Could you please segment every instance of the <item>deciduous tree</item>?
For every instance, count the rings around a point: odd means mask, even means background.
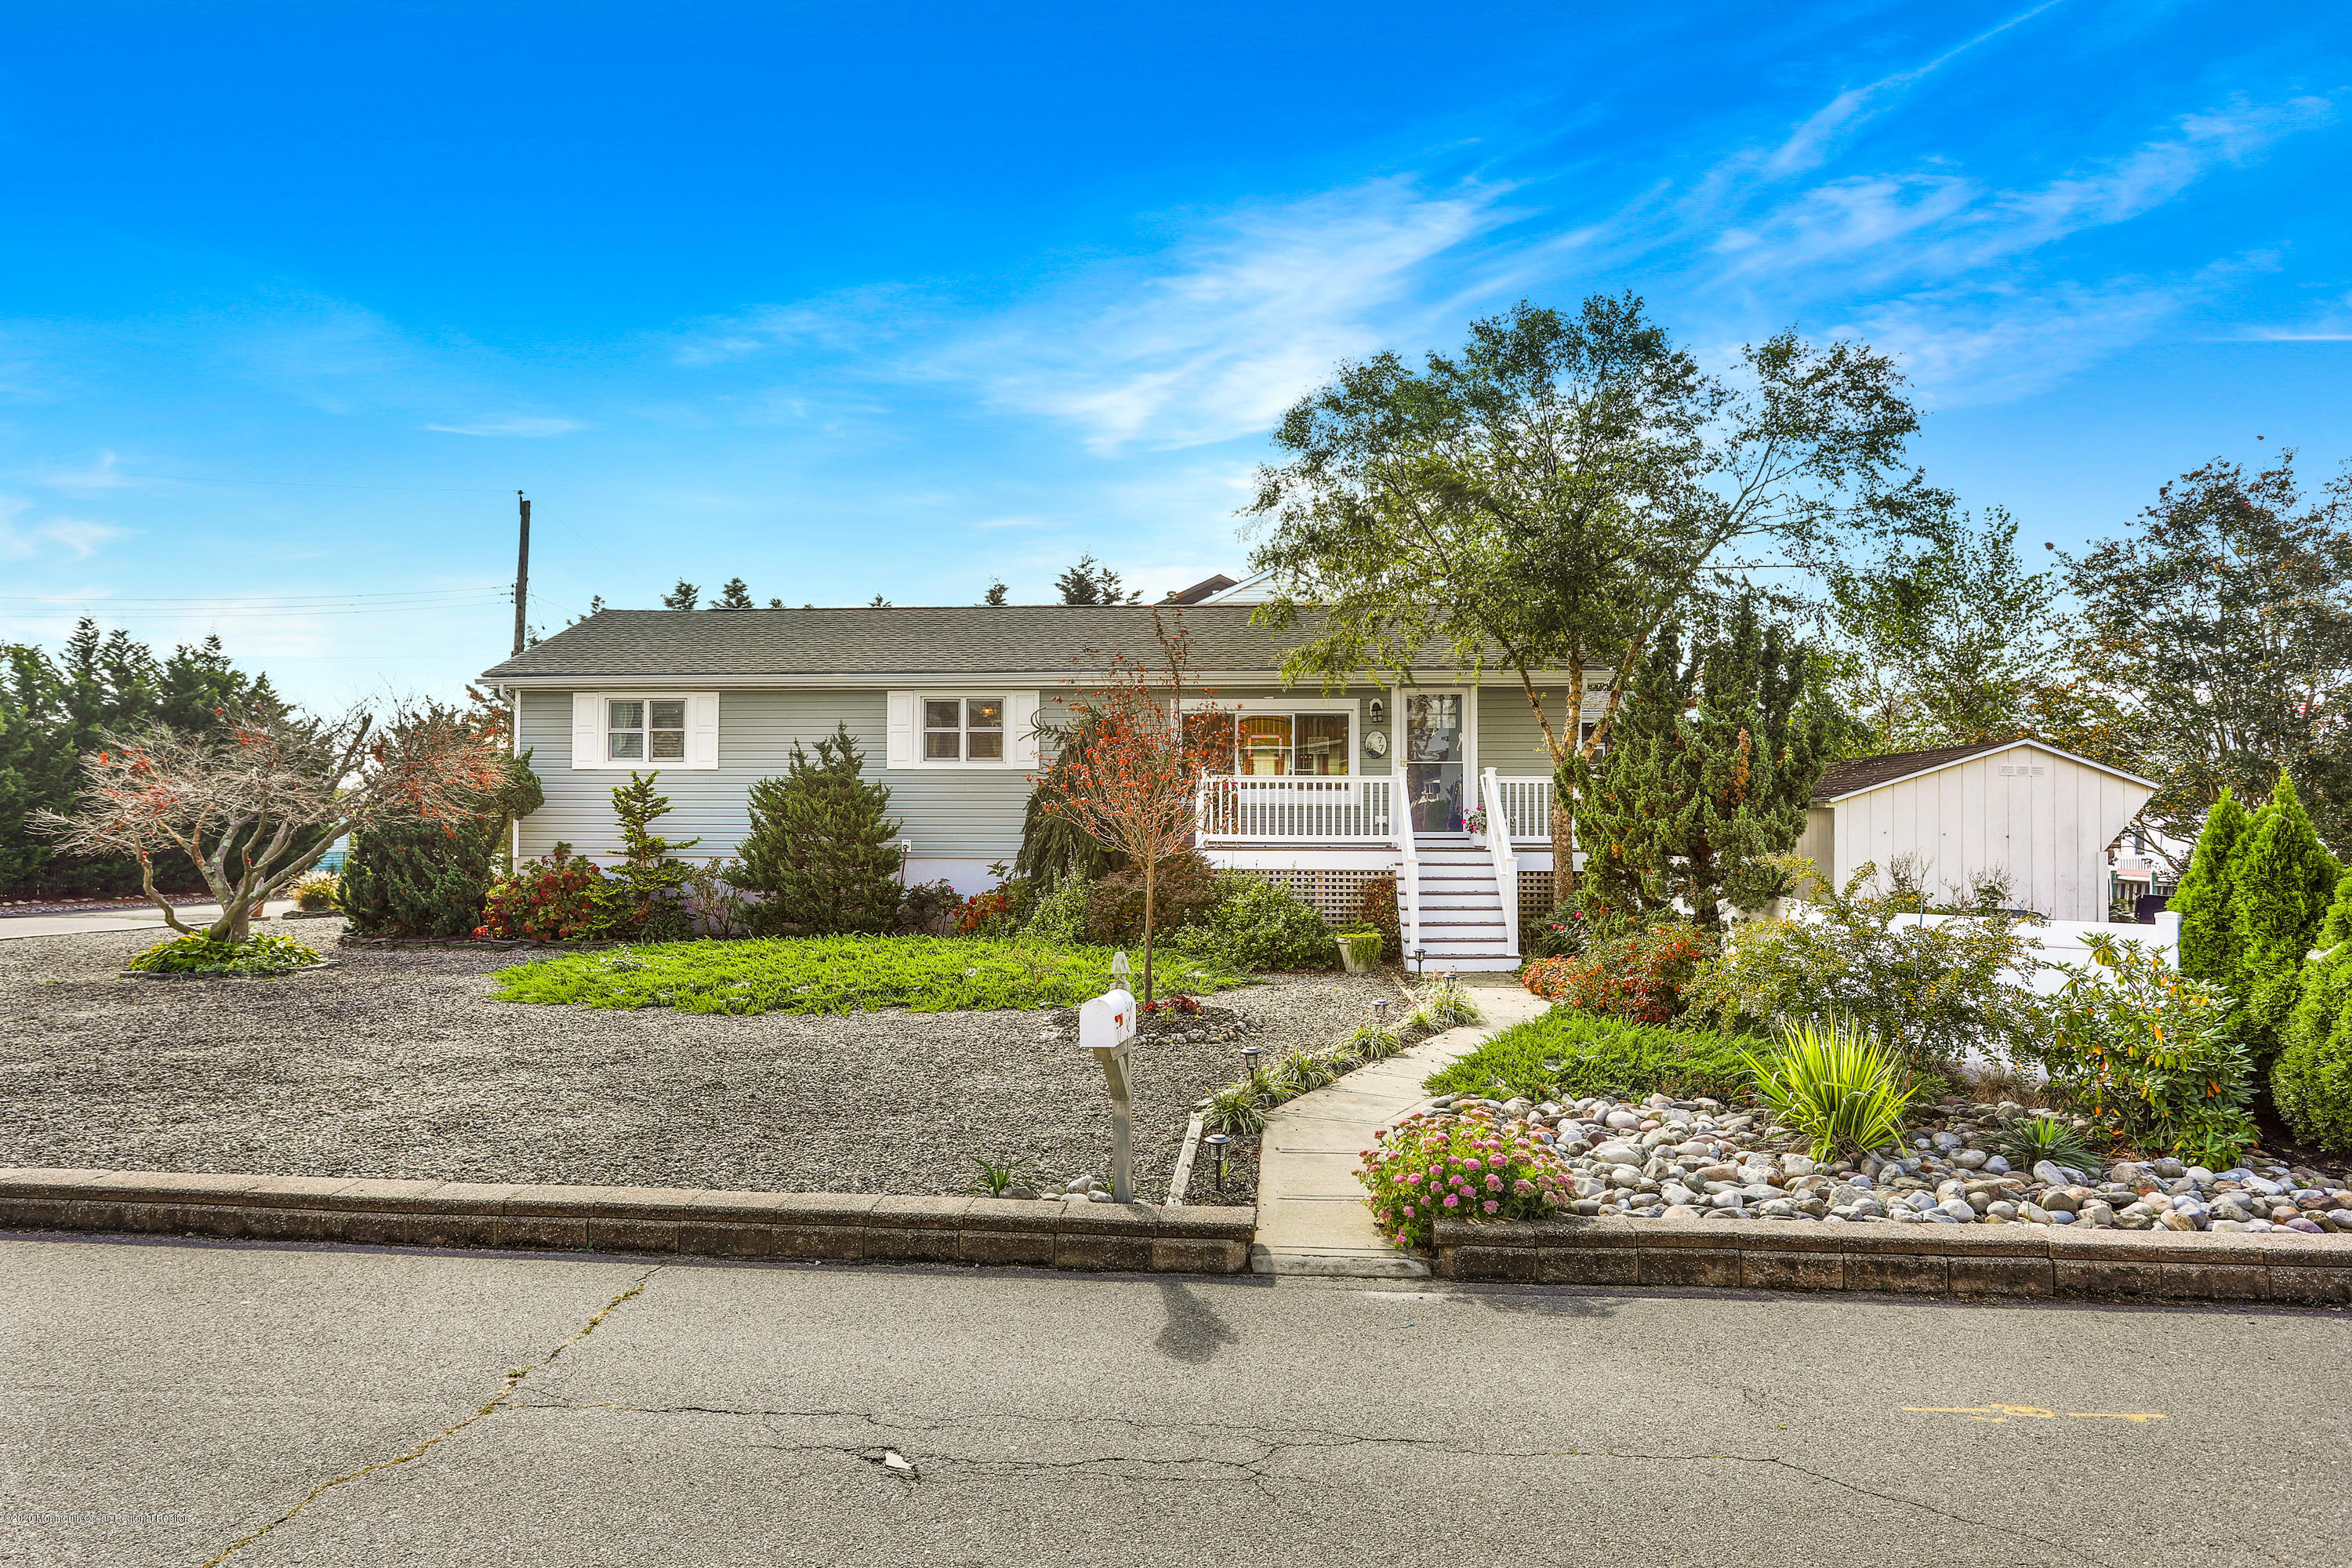
[[[2062,559],[2084,624],[2069,654],[2084,694],[2113,712],[2118,762],[2159,782],[2140,819],[2161,836],[2185,843],[2228,785],[2243,800],[2264,795],[2283,767],[2292,778],[2322,842],[2352,851],[2352,463],[2316,496],[2305,493],[2290,450],[2258,474],[2219,459],[2165,485],[2131,535]]]
[[[192,859],[224,911],[205,934],[215,942],[242,942],[252,913],[309,868],[320,847],[341,835],[401,820],[457,826],[473,820],[478,801],[503,783],[506,760],[499,742],[457,718],[406,710],[381,728],[363,709],[323,719],[273,702],[225,712],[217,734],[192,734],[154,722],[100,737],[100,749],[83,759],[84,787],[72,813],[41,812],[36,821],[71,853],[131,854],[142,866],[142,888],[174,930],[192,933],[158,889],[153,872],[156,857],[175,852]]]
[[[1277,594],[1260,614],[1274,627],[1303,630],[1284,673],[1337,684],[1370,671],[1407,683],[1433,660],[1509,673],[1532,708],[1566,796],[1579,762],[1606,742],[1626,681],[1663,626],[1689,614],[1752,545],[1782,561],[1821,562],[1862,529],[1886,530],[1949,508],[1900,466],[1917,417],[1891,360],[1854,342],[1813,347],[1787,333],[1745,349],[1730,377],[1710,376],[1627,296],[1590,298],[1574,316],[1523,303],[1502,317],[1475,321],[1461,354],[1431,354],[1418,372],[1392,353],[1342,365],[1334,380],[1291,408],[1274,435],[1286,460],[1262,468],[1250,513],[1270,521],[1253,564],[1271,572]],[[1589,732],[1580,723],[1589,674],[1606,675],[1607,694]],[[1570,812],[1553,811],[1555,866],[1573,865]]]
[[[1067,705],[1084,744],[1065,751],[1046,776],[1033,779],[1042,810],[1076,825],[1104,849],[1124,857],[1143,876],[1142,1001],[1152,1002],[1156,879],[1162,862],[1189,847],[1195,826],[1196,796],[1203,773],[1230,753],[1230,734],[1220,743],[1213,726],[1199,721],[1213,709],[1196,700],[1190,706],[1190,640],[1180,611],[1166,618],[1155,607],[1151,616],[1161,656],[1159,668],[1149,668],[1124,654],[1112,656],[1098,684],[1075,691]]]

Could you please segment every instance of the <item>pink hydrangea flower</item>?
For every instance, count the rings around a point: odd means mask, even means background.
[[[1459,1206],[1460,1199],[1458,1194],[1449,1194],[1444,1201],[1444,1206],[1448,1208],[1454,1208]]]
[[[1503,1190],[1503,1184],[1500,1176],[1489,1173],[1485,1180],[1486,1189],[1490,1192],[1499,1192]]]
[[[1486,1214],[1491,1215],[1498,1213],[1500,1205],[1498,1202],[1492,1200],[1488,1200],[1483,1205],[1484,1210]]]

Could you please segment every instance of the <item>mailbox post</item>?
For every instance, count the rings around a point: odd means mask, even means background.
[[[1116,988],[1082,1005],[1079,1013],[1079,1045],[1091,1052],[1103,1069],[1111,1102],[1113,1120],[1113,1198],[1119,1203],[1132,1202],[1131,1100],[1131,1042],[1136,1033],[1137,1004],[1133,994],[1123,988]]]

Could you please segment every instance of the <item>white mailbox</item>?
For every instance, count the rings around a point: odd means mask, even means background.
[[[1079,1044],[1082,1049],[1115,1048],[1135,1037],[1137,1005],[1133,994],[1122,989],[1115,989],[1083,1004],[1079,1011]]]
[[[1113,1125],[1113,1196],[1119,1203],[1132,1202],[1130,1044],[1137,1033],[1137,1002],[1131,992],[1118,986],[1083,1004],[1079,1011],[1079,1045],[1092,1053],[1103,1070],[1111,1103]]]

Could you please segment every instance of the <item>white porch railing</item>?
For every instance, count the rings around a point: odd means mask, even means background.
[[[1496,771],[1488,768],[1480,777],[1480,807],[1486,812],[1489,828],[1486,838],[1493,864],[1505,935],[1505,951],[1515,956],[1520,952],[1518,931],[1518,882],[1517,859],[1511,847],[1513,834],[1495,830],[1496,826],[1508,821],[1507,808],[1503,790],[1504,782]]]
[[[1490,769],[1485,776],[1494,784],[1493,798],[1482,802],[1489,815],[1490,825],[1507,823],[1510,840],[1550,840],[1549,814],[1554,781],[1547,776],[1500,776]]]
[[[1203,842],[1250,841],[1384,844],[1393,839],[1391,781],[1386,777],[1331,777],[1310,775],[1241,776],[1218,775],[1203,780],[1198,797],[1199,835]]]

